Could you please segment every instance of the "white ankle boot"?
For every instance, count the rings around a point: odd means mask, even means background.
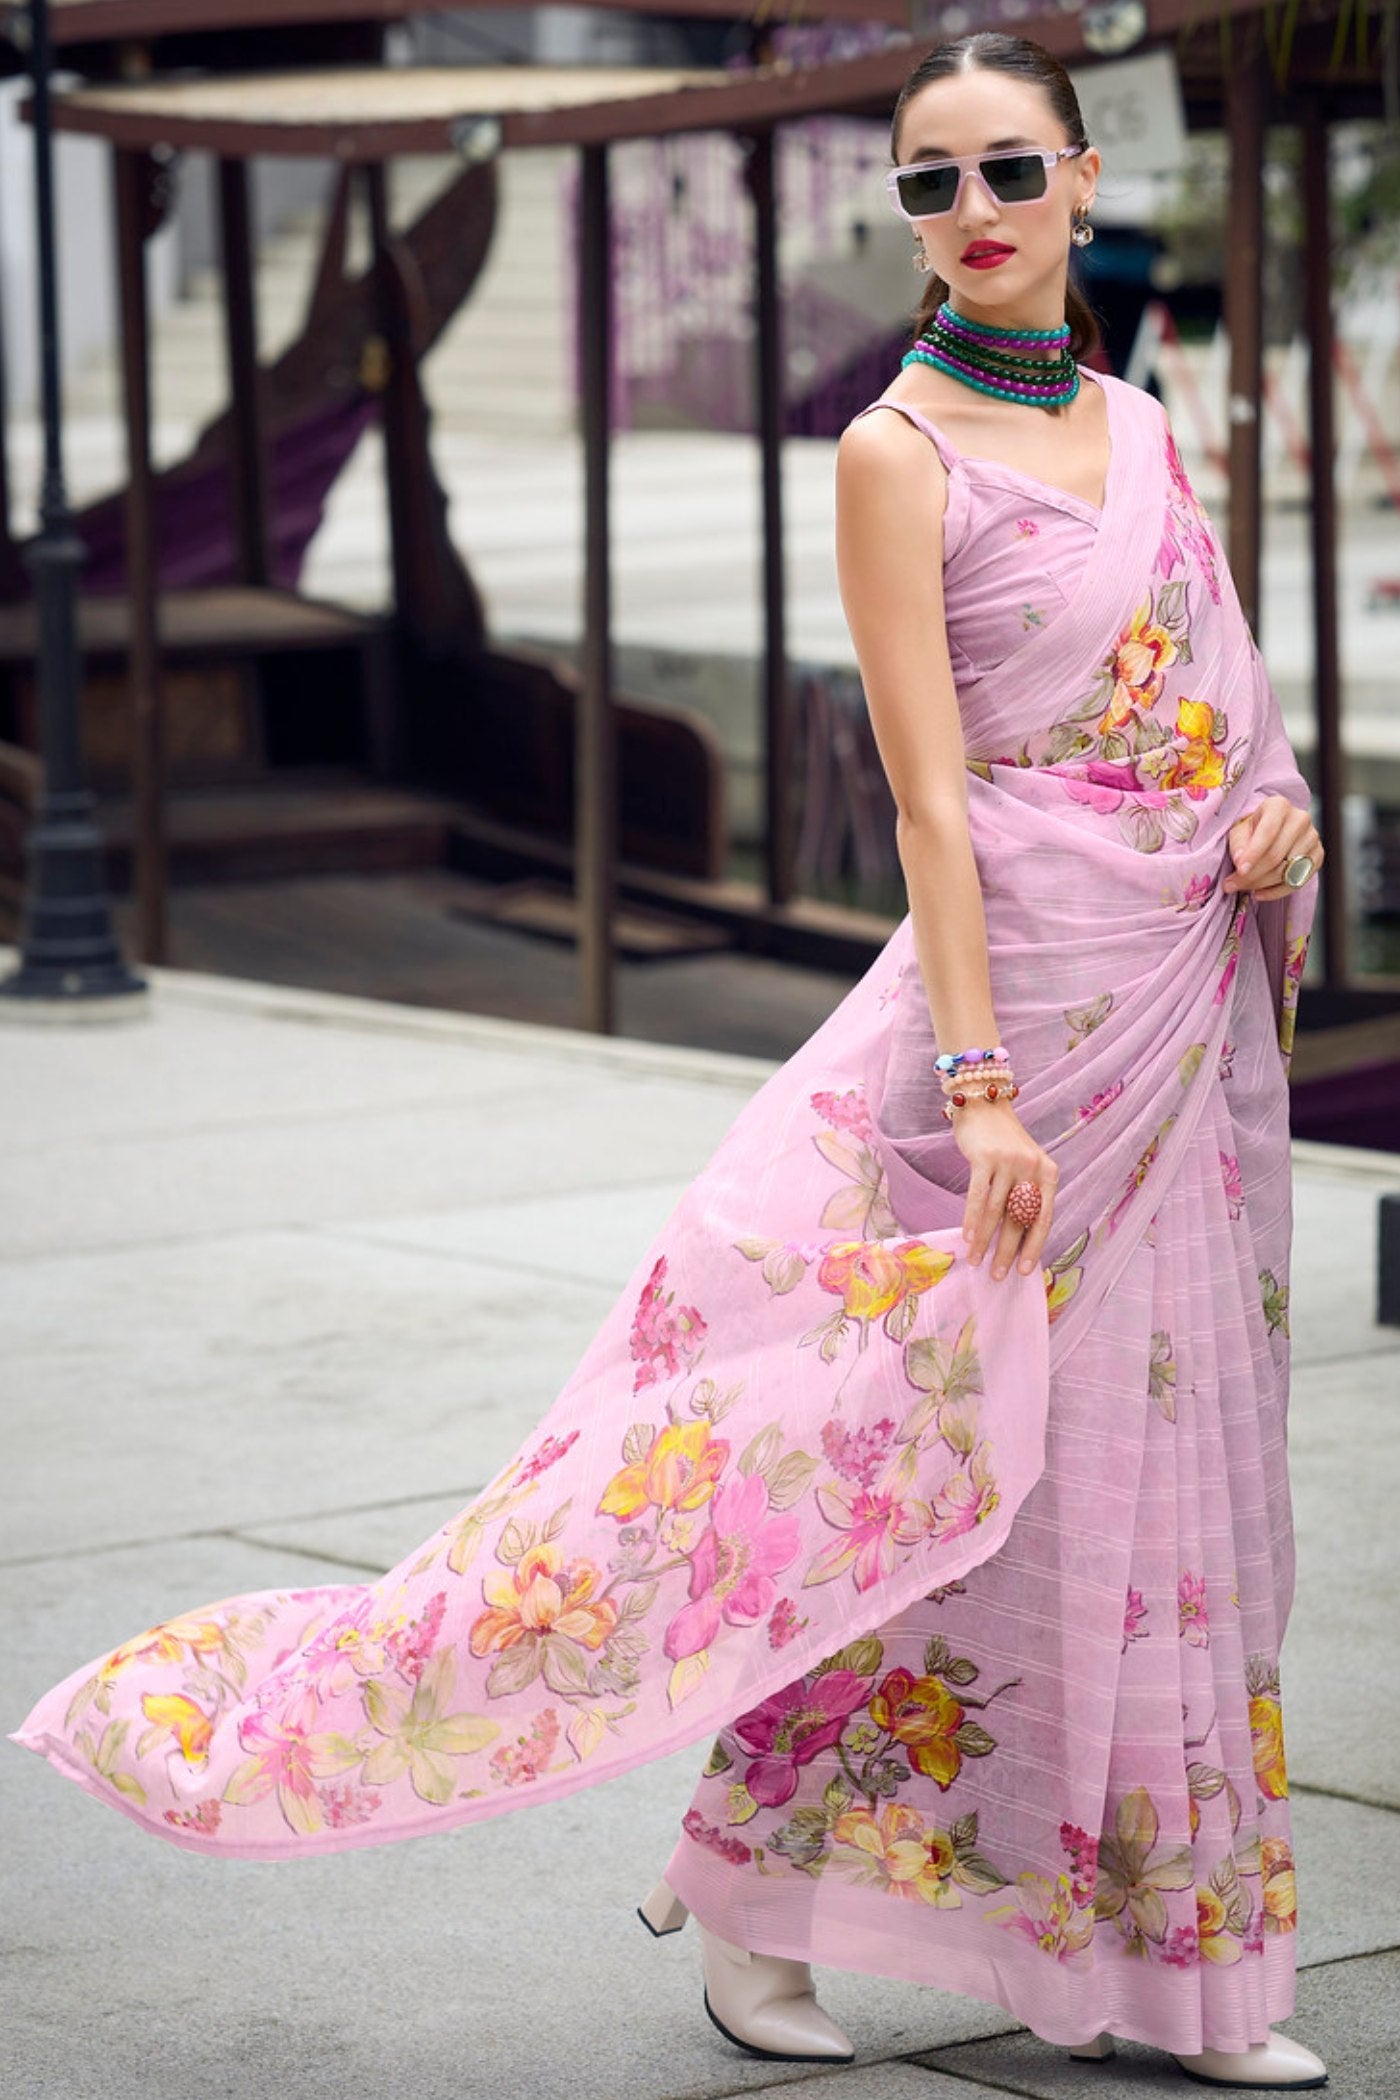
[[[700,1927],[706,2012],[724,2037],[755,2057],[781,2061],[850,2062],[855,2054],[851,2041],[816,2003],[809,1965],[791,1959],[749,1952]],[[690,1912],[663,1879],[637,1913],[656,1937],[681,1930]]]
[[[1327,2084],[1327,2069],[1322,2060],[1295,2039],[1271,2030],[1268,2042],[1252,2045],[1244,2052],[1230,2052],[1208,2049],[1194,2055],[1174,2057],[1180,2068],[1195,2081],[1240,2089],[1316,2089]],[[1090,2041],[1070,2048],[1069,2055],[1077,2059],[1109,2058],[1114,2052],[1112,2036],[1105,2033]]]

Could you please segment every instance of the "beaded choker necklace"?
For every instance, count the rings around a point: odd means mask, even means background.
[[[1069,347],[1070,331],[1067,323],[1053,329],[1039,330],[984,325],[961,316],[946,299],[927,323],[924,333],[901,361],[902,368],[915,360],[945,371],[984,394],[1047,408],[1074,401],[1080,388],[1080,375]]]

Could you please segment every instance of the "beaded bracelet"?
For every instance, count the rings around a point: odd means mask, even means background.
[[[951,1122],[956,1109],[964,1107],[972,1100],[980,1099],[994,1101],[1002,1098],[1013,1100],[1019,1096],[1020,1088],[1014,1082],[1008,1086],[992,1082],[983,1088],[954,1092],[942,1105],[941,1112],[945,1120]]]
[[[959,1073],[965,1066],[987,1062],[1008,1063],[1010,1054],[1004,1046],[998,1045],[989,1049],[978,1046],[970,1047],[960,1052],[941,1052],[934,1060],[936,1069],[947,1074]]]

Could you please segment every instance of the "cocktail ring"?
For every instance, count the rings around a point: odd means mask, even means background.
[[[1306,854],[1300,854],[1289,860],[1284,870],[1283,880],[1291,887],[1299,888],[1315,875],[1315,868],[1310,856]]]
[[[1006,1215],[1013,1223],[1027,1228],[1034,1223],[1042,1208],[1042,1192],[1034,1182],[1022,1181],[1013,1186],[1009,1194],[1006,1205]]]

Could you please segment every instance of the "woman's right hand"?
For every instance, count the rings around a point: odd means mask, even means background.
[[[1019,1269],[1027,1275],[1038,1265],[1052,1220],[1059,1167],[1023,1126],[1009,1102],[978,1100],[953,1111],[952,1126],[958,1147],[972,1168],[963,1221],[969,1262],[979,1264],[999,1226],[991,1272],[997,1279],[1006,1276],[1019,1248]],[[1040,1215],[1029,1228],[1022,1228],[1004,1213],[1010,1190],[1020,1181],[1033,1182],[1042,1192]]]

